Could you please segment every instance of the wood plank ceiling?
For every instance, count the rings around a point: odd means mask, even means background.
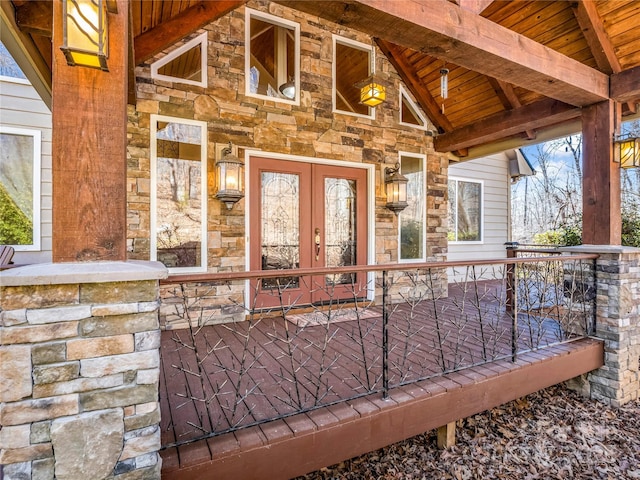
[[[436,139],[436,149],[466,154],[467,149],[511,138],[522,142],[535,140],[540,130],[579,119],[581,107],[609,98],[609,76],[613,74],[610,91],[618,89],[624,115],[637,114],[640,86],[640,1],[618,0],[568,1],[528,0],[497,1],[485,0],[406,0],[391,2],[383,0],[332,1],[276,0],[282,4],[370,34],[375,40],[440,133]],[[245,4],[243,0],[130,0],[135,64],[139,63],[205,24]],[[50,66],[50,46],[46,41],[50,20],[45,17],[50,1],[13,0],[18,26],[29,35]],[[440,71],[443,67],[449,70],[449,98],[443,101],[440,95]]]

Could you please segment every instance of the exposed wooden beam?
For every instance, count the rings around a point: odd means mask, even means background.
[[[621,245],[621,192],[619,164],[614,162],[613,147],[613,140],[615,129],[616,108],[620,107],[610,100],[583,109],[582,120],[583,156],[583,188],[582,243],[593,245]]]
[[[169,20],[136,37],[134,46],[135,56],[135,64],[137,65],[196,30],[244,4],[248,0],[217,0],[215,1],[202,1]]]
[[[275,0],[279,3],[373,35],[399,45],[417,50],[440,59],[482,74],[496,78],[575,106],[583,106],[603,101],[610,96],[607,75],[517,33],[445,0],[421,0],[403,1],[371,0],[327,1],[317,2],[297,0]]]
[[[494,0],[458,0],[458,5],[462,8],[470,11],[477,14],[481,14]]]
[[[571,3],[572,9],[585,38],[595,59],[599,69],[608,74],[615,73],[621,71],[620,63],[616,55],[610,39],[606,32],[602,21],[598,14],[595,2],[591,1],[576,1]]]
[[[610,78],[610,84],[611,98],[621,103],[634,102],[640,99],[640,66],[614,74]]]
[[[452,130],[453,126],[446,117],[441,112],[440,107],[436,101],[415,73],[415,69],[410,65],[406,57],[402,52],[402,48],[387,41],[377,38],[376,43],[400,76],[407,87],[411,92],[420,106],[425,112],[440,132],[447,132]]]
[[[513,86],[509,83],[507,83],[489,76],[488,80],[506,110],[510,110],[521,107],[522,105],[514,90]],[[529,129],[525,131],[526,138],[530,139],[530,140],[535,138],[535,131]]]
[[[15,15],[16,23],[21,31],[28,33],[49,37],[52,37],[53,3],[48,0],[32,0],[15,6]]]
[[[516,109],[495,114],[479,122],[462,127],[450,132],[437,136],[434,141],[436,151],[444,152],[453,151],[503,139],[511,135],[515,135],[528,129],[540,128],[576,118],[580,116],[581,109],[550,99],[548,99]]]

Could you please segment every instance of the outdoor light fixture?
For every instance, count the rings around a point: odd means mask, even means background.
[[[291,80],[281,85],[280,84],[279,90],[282,95],[289,99],[294,99],[295,97],[295,83]]]
[[[371,56],[371,64],[370,68],[371,74],[365,79],[355,84],[354,86],[360,89],[360,103],[364,104],[371,107],[375,107],[386,101],[386,88],[375,75],[375,64],[374,60],[375,56],[375,45],[372,45]],[[372,37],[372,44],[374,43],[374,39]]]
[[[614,142],[616,150],[616,159],[620,164],[621,168],[636,168],[640,167],[640,137],[629,134],[623,134],[625,135],[620,135],[615,138]]]
[[[233,152],[232,145],[230,141],[228,146],[223,149],[221,153],[221,157],[216,163],[216,170],[218,186],[218,190],[215,197],[227,205],[227,209],[231,209],[235,203],[244,197],[243,188],[244,164]]]
[[[397,162],[394,168],[389,167],[385,168],[385,182],[387,202],[386,207],[397,214],[403,210],[408,206],[407,201],[407,187],[408,179],[400,173],[400,164]]]
[[[449,70],[445,68],[444,68],[440,70],[441,77],[440,78],[440,90],[441,98],[443,99],[447,99],[448,97],[448,78]]]
[[[65,55],[68,65],[73,66],[84,66],[108,71],[107,61],[108,55],[108,34],[105,4],[104,0],[63,0],[63,44],[61,48]]]

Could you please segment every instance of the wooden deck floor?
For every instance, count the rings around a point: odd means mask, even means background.
[[[512,321],[499,303],[486,300],[481,307],[462,313],[450,303],[460,301],[460,295],[442,301],[435,313],[398,305],[390,317],[388,333],[390,397],[382,398],[382,312],[373,308],[365,318],[302,328],[282,318],[261,318],[257,321],[204,327],[195,334],[191,330],[165,331],[162,337],[161,397],[163,460],[163,474],[168,478],[213,478],[221,478],[265,479],[290,478],[437,427],[597,368],[603,364],[602,343],[588,338],[532,351],[531,346],[555,345],[559,338],[555,322],[523,316],[515,337],[520,353],[516,362],[512,362]],[[225,432],[203,440],[195,440],[209,432]]]

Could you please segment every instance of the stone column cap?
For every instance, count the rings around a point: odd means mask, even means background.
[[[13,268],[0,272],[0,286],[52,285],[86,283],[100,283],[157,280],[167,278],[168,272],[166,266],[159,262],[131,260],[129,261],[81,262],[65,263],[42,263]]]
[[[617,254],[627,254],[640,253],[640,248],[617,245],[578,245],[580,246],[559,247],[558,250],[562,252],[577,253]]]

